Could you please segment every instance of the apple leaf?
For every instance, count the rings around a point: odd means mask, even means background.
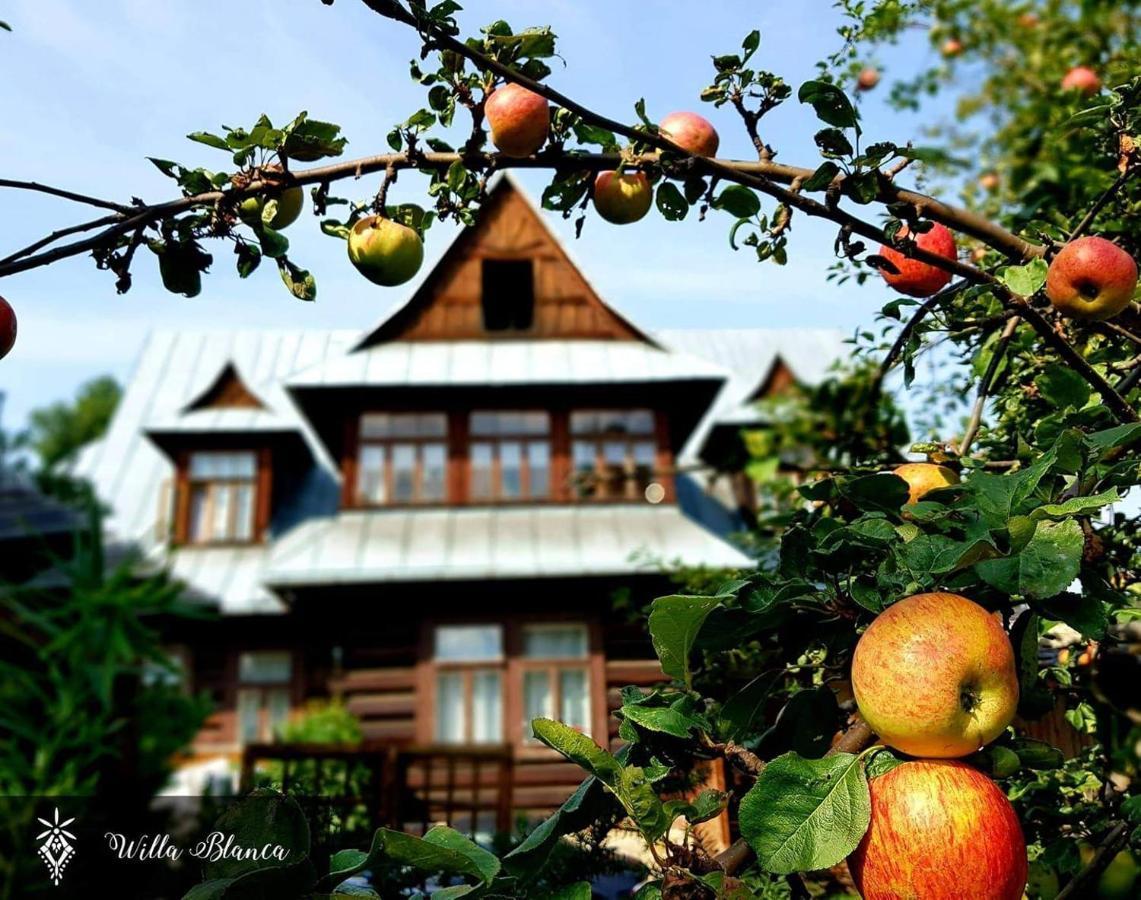
[[[843,753],[817,760],[805,759],[793,752],[771,760],[740,804],[739,817],[741,834],[753,849],[762,868],[777,875],[823,869],[837,864],[855,849],[870,824],[871,806],[867,779],[859,756]]]
[[[665,181],[659,185],[656,196],[656,204],[663,217],[669,221],[676,221],[684,219],[689,210],[689,206],[681,192],[673,182]]]
[[[798,101],[812,105],[818,118],[830,125],[842,128],[857,127],[858,116],[855,109],[843,91],[834,84],[821,81],[810,80],[801,85],[798,94]]]
[[[665,674],[684,682],[688,689],[691,683],[689,657],[701,627],[711,612],[721,604],[722,596],[705,597],[682,595],[672,595],[656,599],[651,606],[648,623],[653,645]]]
[[[726,211],[740,219],[747,219],[756,215],[761,210],[761,204],[759,199],[753,191],[741,185],[731,185],[723,190],[714,200],[712,204],[713,208]]]
[[[724,740],[740,741],[754,732],[754,724],[763,721],[767,699],[783,674],[779,671],[757,676],[723,704],[716,720],[717,730]]]
[[[1032,535],[1019,552],[1006,557],[982,561],[976,565],[976,571],[984,581],[1001,591],[1033,598],[1050,598],[1064,591],[1078,575],[1084,543],[1084,536],[1077,521],[1071,519],[1058,522],[1038,521]]]
[[[1036,259],[1025,265],[1008,267],[1000,273],[999,278],[1011,291],[1025,297],[1031,296],[1043,287],[1045,283],[1048,264],[1042,259]]]
[[[491,853],[481,848],[464,836],[445,826],[435,826],[423,838],[390,829],[380,829],[379,834],[383,844],[385,860],[426,872],[473,876],[485,884],[489,883],[499,871],[500,861]]]
[[[1079,410],[1089,401],[1090,389],[1088,382],[1068,365],[1055,363],[1047,366],[1035,380],[1035,384],[1043,398],[1056,408],[1063,409],[1069,406]]]

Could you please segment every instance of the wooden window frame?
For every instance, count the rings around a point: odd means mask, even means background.
[[[229,447],[199,447],[179,451],[176,461],[173,540],[176,545],[205,548],[252,546],[263,542],[268,528],[271,515],[272,475],[272,452],[268,447],[245,446]],[[252,520],[249,538],[235,538],[195,540],[190,531],[190,522],[193,490],[199,484],[232,486],[250,484],[253,489],[251,516]],[[203,479],[191,477],[190,471],[192,457],[197,453],[250,454],[254,456],[255,470],[252,478],[225,478]],[[231,534],[236,520],[237,508],[234,504],[230,524]]]
[[[675,503],[674,458],[669,442],[668,419],[663,412],[644,407],[622,406],[610,407],[593,406],[569,409],[566,414],[566,452],[568,471],[568,498],[571,502],[592,504],[648,502],[645,492],[648,485],[656,483],[662,486],[662,496],[658,502]],[[594,443],[595,476],[602,485],[607,481],[601,473],[605,471],[605,444],[625,442],[627,448],[626,459],[628,465],[633,463],[633,446],[640,443],[653,445],[653,458],[649,479],[640,492],[636,489],[620,495],[586,495],[576,490],[577,469],[573,450],[575,443]],[[644,433],[609,436],[607,432],[575,433],[571,427],[571,420],[576,412],[603,412],[620,413],[649,412],[652,417],[652,428]],[[624,477],[627,484],[635,481],[635,474],[630,472]]]
[[[555,494],[553,480],[554,440],[553,414],[550,410],[537,408],[481,408],[471,410],[468,414],[466,457],[468,470],[467,493],[467,502],[473,505],[510,505],[551,502]],[[547,430],[545,434],[540,434],[517,431],[489,434],[476,434],[471,425],[472,418],[478,413],[499,414],[531,414],[540,413],[547,416]],[[520,497],[506,497],[502,495],[502,466],[500,458],[501,444],[513,442],[523,445],[520,469]],[[473,448],[475,444],[488,444],[492,446],[491,482],[491,494],[485,497],[476,497],[473,492],[474,470]],[[540,496],[532,496],[530,492],[531,466],[527,451],[530,444],[544,444],[548,447],[547,482],[547,493]]]
[[[300,669],[296,652],[290,647],[246,647],[232,652],[230,663],[230,682],[233,687],[232,703],[234,744],[240,748],[249,743],[267,742],[273,739],[269,708],[269,695],[274,692],[284,692],[288,699],[286,721],[297,704]],[[290,664],[289,678],[284,681],[246,680],[241,679],[240,661],[243,654],[281,653],[288,656]],[[258,693],[258,734],[252,742],[243,739],[240,709],[240,698],[242,693]]]
[[[480,670],[496,669],[501,672],[501,700],[503,739],[499,744],[508,746],[516,758],[550,758],[555,752],[530,737],[523,719],[523,679],[525,671],[547,669],[583,669],[586,673],[591,737],[606,746],[608,740],[608,721],[604,645],[601,625],[595,617],[553,614],[549,615],[511,615],[496,617],[452,617],[424,622],[421,627],[420,650],[416,677],[417,711],[414,732],[418,743],[437,744],[435,728],[438,714],[437,677],[441,671],[457,670],[469,673]],[[434,657],[434,638],[437,627],[450,625],[499,625],[503,635],[503,653],[500,660],[437,662]],[[580,659],[541,660],[523,658],[523,630],[529,625],[573,624],[586,626],[588,655]],[[471,688],[469,674],[465,678],[465,735],[470,735]],[[488,744],[468,744],[473,747],[492,746]],[[465,744],[447,745],[459,747]]]
[[[452,435],[451,415],[444,411],[394,410],[368,410],[357,415],[355,421],[350,420],[351,440],[346,441],[346,464],[342,467],[344,478],[343,505],[350,508],[382,509],[391,508],[422,508],[445,505],[451,501]],[[363,418],[373,414],[403,415],[441,415],[445,424],[444,434],[431,436],[367,437],[363,435]],[[396,445],[413,445],[415,449],[415,461],[413,471],[414,499],[397,501],[392,497],[395,478],[391,457],[392,447]],[[360,489],[360,479],[363,472],[363,454],[366,447],[377,446],[384,448],[383,478],[385,499],[380,501],[363,498]],[[443,489],[440,497],[421,499],[424,474],[423,449],[424,445],[439,445],[444,451],[443,466],[444,470]]]

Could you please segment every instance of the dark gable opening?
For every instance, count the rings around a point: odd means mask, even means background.
[[[484,327],[487,331],[528,330],[532,328],[534,320],[534,280],[532,260],[508,260],[484,259],[482,263],[481,303]]]

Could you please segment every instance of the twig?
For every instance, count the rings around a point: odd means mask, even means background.
[[[25,190],[44,193],[81,203],[111,210],[121,213],[130,213],[135,211],[135,207],[97,198],[71,191],[31,181],[26,181],[7,179],[0,179],[0,187]]]
[[[1014,316],[1008,320],[1000,336],[998,344],[993,352],[980,382],[977,396],[966,431],[957,451],[959,458],[966,455],[978,432],[988,396],[997,372],[1020,321],[1020,317]]]
[[[963,280],[950,285],[927,299],[918,307],[900,331],[895,341],[881,362],[873,388],[873,396],[877,394],[886,376],[903,350],[915,329],[934,308],[957,295],[960,291],[969,286],[969,282]]]
[[[1073,898],[1089,896],[1087,892],[1126,842],[1128,835],[1126,822],[1119,822],[1107,835],[1098,847],[1090,861],[1056,896],[1056,900],[1069,900]]]
[[[120,216],[116,214],[57,230],[22,249],[15,252],[0,260],[0,266],[4,265],[29,255],[46,246],[68,235],[79,233],[112,224],[120,220]]]
[[[1094,221],[1096,217],[1109,201],[1126,183],[1136,170],[1136,166],[1127,166],[1115,180],[1111,186],[1099,197],[1070,235],[1069,240],[1075,240],[1087,231]]]

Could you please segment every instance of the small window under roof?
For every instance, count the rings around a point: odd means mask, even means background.
[[[482,263],[481,301],[484,329],[490,331],[530,330],[534,321],[534,277],[532,260],[484,259]]]

